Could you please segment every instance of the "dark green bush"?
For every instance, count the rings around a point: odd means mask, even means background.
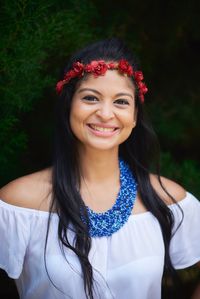
[[[1,15],[0,22],[0,108],[0,181],[2,185],[11,179],[46,166],[50,160],[51,154],[51,141],[53,126],[53,110],[56,97],[54,87],[67,58],[72,51],[91,41],[111,36],[119,36],[126,40],[141,59],[146,82],[149,88],[149,92],[146,97],[147,108],[161,143],[162,155],[162,174],[176,180],[190,191],[200,196],[199,177],[199,157],[200,145],[197,141],[200,133],[199,127],[200,109],[198,76],[199,48],[200,41],[199,20],[195,1],[190,1],[189,5],[179,0],[166,2],[164,9],[159,1],[150,1],[140,2],[129,0],[124,2],[118,1],[113,2],[94,0],[57,1],[53,0],[20,0],[12,1],[2,0],[0,10]]]

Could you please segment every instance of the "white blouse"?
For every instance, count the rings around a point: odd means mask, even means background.
[[[79,299],[85,299],[80,263],[76,255],[69,249],[64,249],[66,260],[60,250],[57,234],[58,218],[56,213],[52,214],[46,256],[46,264],[48,275],[45,268],[44,257],[44,250],[48,212],[19,207],[8,204],[0,200],[0,267],[6,271],[10,278],[14,278],[21,299],[62,299],[66,298]],[[95,299],[135,299],[161,299],[161,281],[163,273],[164,257],[164,245],[161,230],[157,219],[149,212],[144,213],[132,215],[121,229],[109,237],[92,238],[92,247],[89,255],[89,259],[94,269],[95,287]],[[184,220],[171,241],[170,253],[173,264],[176,269],[185,268],[194,264],[200,260],[200,202],[188,191],[185,198],[179,203],[184,212]],[[181,219],[181,213],[176,204],[169,205],[175,216],[175,229]],[[72,243],[74,237],[73,232],[68,230],[69,237]]]

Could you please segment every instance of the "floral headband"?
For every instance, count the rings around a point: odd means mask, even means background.
[[[58,82],[56,86],[56,90],[59,95],[62,91],[65,84],[66,84],[72,79],[76,77],[81,78],[84,74],[85,73],[91,73],[96,77],[100,76],[101,75],[105,75],[106,71],[109,70],[117,70],[122,74],[126,75],[127,76],[133,76],[139,90],[139,97],[141,102],[143,103],[144,101],[144,95],[148,90],[145,84],[145,83],[141,81],[144,79],[143,74],[141,71],[134,71],[132,67],[128,62],[127,60],[123,59],[119,60],[119,62],[113,62],[107,63],[103,60],[93,61],[91,61],[91,63],[85,65],[80,62],[77,62],[73,63],[73,68],[67,72],[64,76],[64,79]]]

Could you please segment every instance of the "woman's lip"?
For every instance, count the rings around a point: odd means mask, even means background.
[[[100,131],[96,130],[93,128],[88,124],[87,126],[91,133],[95,135],[95,136],[106,137],[111,137],[119,132],[119,128],[111,126],[110,127],[106,126],[103,127],[106,128],[112,128],[115,130],[111,131]]]
[[[93,126],[105,128],[109,128],[118,129],[118,127],[112,125],[104,124],[90,123],[86,125],[91,126]]]

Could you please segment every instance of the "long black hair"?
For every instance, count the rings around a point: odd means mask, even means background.
[[[55,129],[54,152],[52,172],[52,189],[53,199],[50,212],[55,209],[59,217],[58,234],[62,248],[66,247],[71,250],[78,256],[81,266],[85,293],[87,298],[94,299],[94,281],[93,270],[88,258],[88,256],[91,246],[91,238],[88,232],[88,226],[81,221],[80,208],[83,212],[87,220],[87,212],[79,191],[80,185],[80,174],[78,153],[76,147],[76,139],[71,130],[69,121],[72,97],[76,89],[77,84],[81,79],[74,78],[66,85],[58,99],[56,107],[56,124]],[[128,163],[134,174],[138,183],[138,192],[144,205],[157,219],[160,225],[163,237],[165,249],[165,270],[171,273],[175,272],[170,258],[169,251],[170,240],[172,236],[172,229],[174,221],[171,211],[159,196],[151,185],[150,174],[153,166],[156,171],[160,184],[165,191],[172,199],[175,203],[175,200],[162,185],[160,178],[159,155],[159,144],[156,136],[150,124],[145,115],[143,105],[139,100],[137,86],[135,85],[137,116],[137,122],[136,126],[127,140],[119,146],[119,155]],[[121,59],[126,59],[136,72],[139,68],[138,61],[134,58],[132,53],[122,41],[116,38],[111,38],[94,43],[75,53],[69,60],[64,73],[71,69],[74,62],[79,61],[85,64],[89,63],[93,60],[118,61]],[[71,223],[75,234],[75,243],[71,244],[68,237],[67,232]]]

